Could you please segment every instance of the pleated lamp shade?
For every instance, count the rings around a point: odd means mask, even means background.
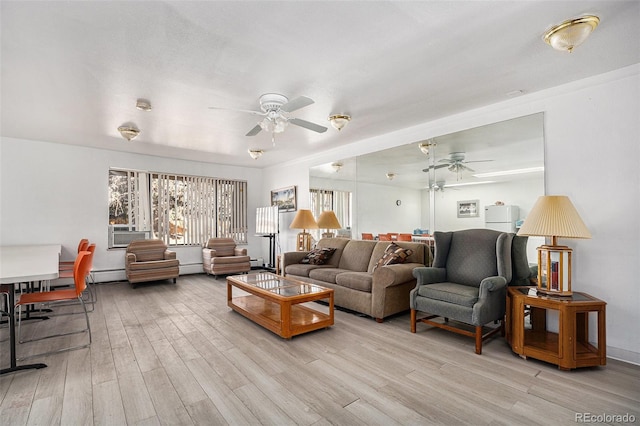
[[[318,229],[319,227],[313,216],[312,212],[310,210],[300,209],[297,213],[295,217],[290,226],[291,229],[304,229],[302,230],[311,229]]]
[[[540,196],[518,232],[518,235],[551,237],[555,240],[557,238],[578,238],[587,239],[591,238],[591,234],[582,220],[576,209],[567,196]]]
[[[340,229],[341,226],[334,212],[332,211],[325,211],[321,213],[318,219],[318,227],[321,229]]]

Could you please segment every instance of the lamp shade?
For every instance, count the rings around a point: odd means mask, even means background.
[[[290,226],[291,229],[304,229],[302,230],[311,229],[319,229],[318,225],[314,218],[312,213],[310,210],[300,209],[297,213],[293,221]]]
[[[540,196],[518,232],[518,235],[533,236],[538,236],[568,238],[580,238],[587,239],[591,238],[591,234],[582,220],[574,206],[567,196]]]
[[[319,217],[317,223],[319,228],[324,229],[340,229],[341,226],[334,212],[332,211],[323,211]]]

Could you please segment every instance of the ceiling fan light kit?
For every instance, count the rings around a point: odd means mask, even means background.
[[[119,133],[120,131],[121,136],[129,141],[133,140],[135,138],[140,134],[140,130],[133,126],[128,125],[124,125],[119,127],[118,128]]]
[[[336,173],[340,171],[343,166],[343,164],[339,162],[334,162],[336,163],[332,163],[331,166]]]
[[[337,130],[340,131],[348,124],[351,119],[352,118],[348,115],[344,114],[334,114],[330,116],[329,115],[328,119],[333,127]]]
[[[600,20],[597,16],[591,15],[587,15],[579,18],[567,20],[560,24],[553,27],[544,34],[544,41],[557,50],[571,53],[575,47],[583,43],[598,25]]]

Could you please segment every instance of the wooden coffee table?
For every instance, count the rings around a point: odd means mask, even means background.
[[[229,307],[254,322],[282,337],[288,339],[294,336],[334,325],[334,290],[265,272],[252,274],[227,276],[227,299]],[[329,307],[329,314],[325,313],[300,304],[324,299],[328,299]]]

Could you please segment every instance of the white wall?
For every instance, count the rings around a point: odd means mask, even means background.
[[[620,70],[510,100],[349,145],[323,154],[265,170],[265,184],[272,187],[299,184],[299,200],[305,200],[309,167],[382,149],[538,112],[544,112],[545,134],[545,182],[547,194],[564,194],[570,197],[594,237],[590,240],[560,240],[574,248],[573,290],[586,292],[607,302],[607,336],[608,356],[640,364],[640,335],[636,329],[640,321],[640,288],[637,269],[640,262],[640,222],[637,217],[640,208],[640,64]],[[293,241],[295,234],[283,228],[282,240]]]
[[[107,249],[108,241],[108,169],[114,167],[246,180],[248,188],[248,202],[249,212],[255,212],[262,193],[261,170],[179,160],[44,142],[2,138],[0,148],[0,230],[0,245],[46,243],[61,243],[63,247],[63,258],[73,259],[78,242],[82,237],[96,243],[94,268],[98,281],[124,279],[124,249]],[[200,247],[175,248],[181,263],[181,273],[202,272]],[[262,249],[262,238],[255,237],[255,215],[250,213],[248,253],[253,257],[264,256]],[[99,271],[115,271],[110,273]]]

